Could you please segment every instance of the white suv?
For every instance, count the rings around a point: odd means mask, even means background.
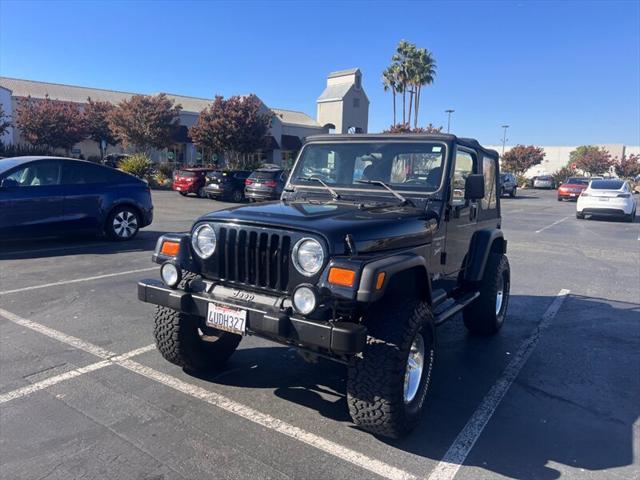
[[[636,214],[637,202],[631,189],[627,181],[616,179],[609,179],[605,180],[592,180],[587,188],[578,196],[576,215],[577,219],[584,219],[586,215],[623,217],[627,222],[633,222]]]

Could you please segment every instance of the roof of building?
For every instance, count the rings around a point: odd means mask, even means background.
[[[353,83],[339,83],[339,84],[327,86],[317,100],[318,103],[337,101],[343,100],[349,91],[353,87]]]
[[[0,77],[0,86],[12,91],[13,97],[24,97],[43,98],[48,95],[52,100],[57,100],[83,104],[90,98],[95,101],[105,101],[116,104],[131,97],[137,93],[62,84],[4,77]],[[321,127],[313,118],[303,112],[272,108],[270,109],[286,124],[316,127]],[[166,96],[182,106],[183,111],[197,114],[212,103],[211,99],[166,93]]]
[[[347,75],[351,75],[356,73],[359,72],[359,68],[349,68],[351,69],[347,69],[331,72],[328,76],[328,78],[333,78]]]
[[[275,115],[276,115],[281,119],[282,123],[294,125],[300,125],[314,127],[320,127],[320,125],[312,118],[304,112],[281,109],[275,108],[271,108]]]

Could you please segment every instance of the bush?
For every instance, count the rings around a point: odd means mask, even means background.
[[[12,144],[8,145],[0,144],[0,156],[3,157],[30,156],[55,156],[56,154],[54,150],[46,147],[37,147],[29,145],[18,145]]]
[[[148,156],[141,154],[135,154],[122,159],[119,163],[118,168],[125,172],[133,175],[141,179],[148,180],[153,170],[153,165]]]
[[[167,162],[163,162],[158,165],[157,170],[159,174],[160,174],[165,178],[172,178],[175,167],[174,164],[169,163]]]

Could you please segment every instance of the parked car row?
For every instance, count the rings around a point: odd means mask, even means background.
[[[274,165],[260,168],[252,172],[244,170],[216,170],[208,168],[186,168],[178,170],[174,173],[172,189],[183,195],[195,194],[199,197],[236,202],[241,202],[246,199],[250,201],[275,200],[280,198],[288,177],[288,171]]]

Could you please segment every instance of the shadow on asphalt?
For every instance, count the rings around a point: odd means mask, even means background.
[[[633,464],[633,424],[640,416],[640,378],[638,374],[640,334],[640,305],[579,296],[569,296],[549,328],[542,333],[538,344],[465,462],[498,474],[521,479],[556,479],[562,474],[553,463],[594,472]],[[513,331],[485,339],[468,335],[457,319],[439,330],[438,358],[425,416],[420,427],[404,440],[378,439],[394,447],[435,461],[440,460],[506,366],[510,357],[505,357],[505,348],[515,352],[524,340],[536,331],[538,320],[525,322],[522,311],[530,307],[543,312],[556,297],[512,296],[506,329],[511,325],[522,333],[514,339]],[[303,362],[289,347],[239,349],[223,369],[201,379],[233,387],[272,390],[277,397],[309,409],[338,422],[349,422],[346,398],[346,366],[324,360],[311,364]],[[511,336],[510,345],[504,339]]]
[[[84,254],[115,254],[127,252],[150,251],[154,249],[158,237],[166,232],[155,231],[146,229],[140,231],[133,240],[121,242],[112,241],[105,237],[93,235],[80,235],[34,239],[29,241],[21,240],[0,240],[0,259],[23,259],[44,258]]]

